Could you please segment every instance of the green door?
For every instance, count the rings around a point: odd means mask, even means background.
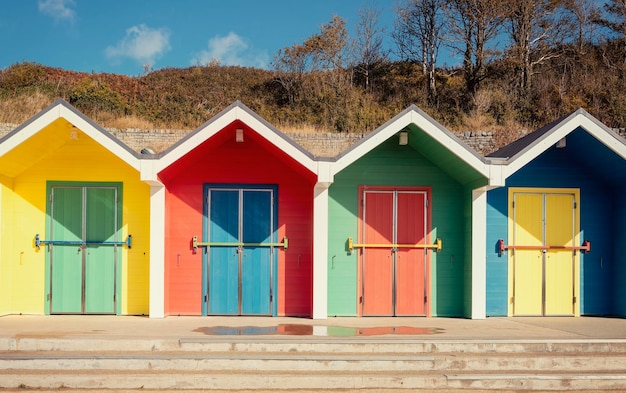
[[[106,242],[116,242],[118,222],[117,187],[53,186],[51,190],[50,205],[50,230],[48,237],[51,242],[48,247],[50,260],[50,312],[54,314],[114,314],[116,309],[115,305],[117,245],[102,244]]]

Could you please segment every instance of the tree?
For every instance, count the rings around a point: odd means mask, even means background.
[[[596,23],[600,18],[600,8],[595,0],[571,0],[565,3],[565,7],[574,18],[573,22],[575,35],[573,38],[579,54],[583,54],[586,44],[594,42],[593,35],[594,27]]]
[[[599,19],[599,24],[607,28],[616,35],[616,40],[621,47],[623,52],[626,47],[626,0],[609,0],[604,4],[605,16]],[[621,72],[626,64],[626,54],[625,52],[622,61]]]
[[[510,11],[508,17],[508,32],[512,41],[509,53],[515,65],[519,87],[522,95],[527,95],[530,91],[532,77],[536,66],[561,55],[559,51],[562,46],[560,41],[566,36],[562,32],[564,26],[561,22],[563,17],[562,8],[565,0],[508,0],[507,4]]]
[[[435,72],[439,49],[442,42],[440,34],[444,23],[443,12],[443,0],[406,0],[396,8],[397,18],[394,23],[394,30],[392,36],[396,43],[401,59],[416,62],[422,65],[423,74],[427,77],[427,89],[429,101],[433,101],[436,96]]]
[[[446,0],[447,28],[450,33],[448,41],[455,50],[463,54],[463,67],[466,83],[466,90],[472,96],[479,90],[481,82],[487,77],[486,71],[488,62],[496,53],[494,41],[500,34],[508,7],[500,0]]]
[[[292,105],[296,102],[296,99],[299,94],[307,67],[307,61],[309,54],[302,46],[294,45],[291,47],[287,47],[279,51],[272,62],[275,72],[274,80],[283,88],[289,104]]]
[[[359,18],[356,25],[356,36],[353,43],[353,48],[354,58],[356,65],[356,71],[362,74],[364,78],[364,86],[367,91],[370,86],[370,80],[372,72],[375,66],[383,62],[387,59],[383,49],[383,39],[384,29],[377,27],[381,11],[373,7],[367,6],[358,10]]]

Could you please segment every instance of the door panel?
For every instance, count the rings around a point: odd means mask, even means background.
[[[243,248],[241,272],[242,280],[242,308],[241,313],[245,315],[271,315],[270,303],[271,289],[271,255],[272,249],[268,247],[259,247],[249,246]],[[243,215],[242,226],[243,243],[272,243],[272,192],[262,191],[244,190],[243,195]]]
[[[543,277],[543,259],[541,250],[530,250],[517,249],[513,250],[515,280],[514,287],[514,315],[542,315],[543,311],[542,281]],[[543,216],[543,194],[515,194],[514,201],[515,224],[513,245],[543,246],[543,225],[541,217]]]
[[[115,313],[115,280],[116,246],[87,245],[85,251],[85,313]],[[117,218],[116,203],[117,197],[115,188],[86,188],[86,242],[112,242],[119,241],[116,237]]]
[[[238,247],[233,246],[229,247],[209,247],[209,310],[209,314],[237,315],[239,311],[239,260]],[[235,190],[209,190],[209,213],[210,217],[209,230],[209,242],[237,242],[239,238],[239,192]]]
[[[545,315],[570,315],[574,313],[573,306],[574,270],[573,259],[574,253],[570,250],[550,249],[546,255],[545,280],[546,302]],[[546,199],[546,244],[557,246],[573,246],[574,232],[573,207],[574,202],[573,195],[566,194],[562,195],[554,194],[547,194]]]
[[[53,244],[51,248],[51,282],[50,286],[51,300],[51,313],[80,313],[82,309],[82,254],[79,245],[65,245]],[[52,199],[54,203],[51,210],[51,223],[50,238],[63,241],[80,241],[82,237],[82,190],[78,188],[52,188]]]
[[[363,315],[393,315],[393,263],[391,247],[387,248],[364,248],[363,253]],[[364,192],[364,214],[363,243],[370,244],[393,244],[393,217],[393,202],[394,196],[392,192],[373,192]]]
[[[415,249],[399,248],[396,254],[396,304],[395,315],[425,315],[425,249]],[[425,193],[398,192],[397,197],[397,244],[426,244]]]

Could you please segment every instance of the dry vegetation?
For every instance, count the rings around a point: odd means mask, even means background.
[[[32,63],[19,63],[0,71],[0,122],[20,124],[60,97],[66,100],[99,124],[106,127],[149,129],[159,128],[194,129],[238,99],[280,130],[300,132],[368,132],[375,129],[413,103],[452,131],[493,131],[499,146],[518,138],[523,130],[532,130],[582,107],[610,127],[624,127],[626,123],[626,66],[616,66],[623,57],[623,47],[612,47],[610,43],[588,49],[583,59],[574,50],[551,63],[544,64],[535,76],[533,89],[528,97],[520,97],[510,89],[514,77],[506,62],[492,64],[480,90],[470,99],[464,89],[462,70],[439,69],[437,78],[438,97],[435,103],[426,100],[425,81],[418,65],[404,62],[387,62],[377,65],[370,77],[370,87],[364,88],[358,74],[343,70],[350,82],[338,93],[327,89],[324,80],[329,76],[318,73],[304,74],[299,99],[289,102],[277,80],[276,72],[242,67],[200,66],[181,69],[170,68],[154,71],[139,77],[109,74],[79,73]]]

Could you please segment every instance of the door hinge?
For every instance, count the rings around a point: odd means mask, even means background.
[[[206,293],[204,296],[204,301],[205,303],[208,302],[208,296]]]
[[[513,304],[514,304],[514,299],[515,299],[513,295],[510,299],[510,303]]]
[[[270,292],[270,297],[269,295],[270,299],[270,302],[274,301],[273,300],[273,295],[271,291]]]
[[[428,301],[428,296],[424,296],[424,303],[427,303]]]
[[[577,302],[577,298],[575,295],[573,298],[573,304],[576,304]]]
[[[515,201],[512,201],[512,208],[515,208]]]
[[[47,295],[47,301],[50,301],[51,299],[51,295],[49,292]]]
[[[425,207],[428,208],[429,206],[429,200],[427,199],[425,199]]]
[[[575,200],[573,203],[573,209],[577,209],[577,203]]]

